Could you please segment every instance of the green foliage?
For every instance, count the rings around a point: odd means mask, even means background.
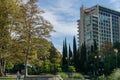
[[[69,59],[72,58],[72,51],[69,43]]]
[[[55,47],[52,42],[51,45],[51,46],[49,50],[50,54],[49,60],[52,62],[50,63],[61,64],[62,55],[61,54]]]
[[[0,80],[16,80],[16,78],[0,78]]]
[[[76,39],[74,35],[73,42],[73,47],[74,59],[76,57],[77,47],[76,43]]]
[[[85,80],[84,76],[82,74],[78,73],[74,73],[69,77],[77,79]]]
[[[100,76],[98,80],[108,80],[106,76],[102,75],[103,76]]]
[[[8,61],[7,61],[6,65],[6,69],[9,70],[11,70],[14,66],[14,64],[12,62]]]
[[[57,72],[62,72],[62,68],[60,64],[56,64]]]
[[[67,71],[68,63],[68,53],[67,48],[67,44],[66,37],[64,42],[63,40],[63,49],[62,56],[63,54],[62,61],[62,69],[63,71]]]
[[[63,79],[67,78],[71,78],[78,79],[85,80],[84,76],[82,74],[78,73],[72,73],[72,74],[68,76],[68,75],[69,74],[65,73],[61,72],[63,73],[58,73],[58,75],[60,75]]]
[[[73,56],[72,51],[69,43],[69,59],[68,64],[71,65],[73,64]]]
[[[63,73],[58,73],[58,75],[60,75],[63,79],[68,78],[68,75],[67,74],[62,72]]]
[[[80,60],[80,66],[78,67],[82,67],[80,69],[80,71],[84,72],[86,69],[85,70],[86,65],[85,65],[87,61],[87,54],[86,50],[87,52],[86,48],[85,41],[83,45],[82,43],[81,51]]]
[[[43,61],[47,60],[48,58],[49,60],[50,54],[49,50],[51,47],[51,43],[47,40],[44,38],[33,38],[32,41],[32,45],[31,46],[32,50],[31,50],[33,54],[34,55],[35,55],[33,58],[35,57]],[[32,58],[31,57],[31,59],[32,59]]]
[[[33,68],[31,69],[29,69],[29,74],[39,75],[39,74],[43,73],[47,73],[56,74],[56,72],[62,72],[62,69],[60,65],[58,64],[51,63],[49,60],[44,61],[42,64],[37,64],[33,65]]]
[[[76,68],[77,66],[77,56],[78,58],[77,54],[77,50],[76,39],[74,35],[73,40],[73,61]]]
[[[98,49],[96,40],[94,40],[94,51],[95,53]]]
[[[76,72],[76,71],[74,66],[68,66],[68,71],[71,72]]]
[[[36,74],[38,74],[42,72],[55,72],[56,69],[57,71],[57,65],[55,64],[61,64],[61,55],[59,51],[54,47],[54,45],[49,42],[46,38],[46,37],[50,37],[50,34],[53,30],[54,32],[53,27],[51,23],[43,18],[44,17],[40,15],[45,12],[39,8],[36,3],[39,0],[27,0],[29,1],[25,3],[21,2],[24,0],[0,0],[0,40],[0,76],[4,74],[5,73],[3,73],[5,69],[3,69],[5,65],[8,70],[9,70],[13,68],[13,64],[25,62],[26,61],[26,63],[29,62],[31,64],[35,66],[34,69],[30,69],[29,67],[30,72],[32,72]],[[59,69],[59,71],[61,71],[60,67],[58,67]],[[27,61],[28,58],[30,60],[28,61]],[[6,61],[7,61],[9,62],[6,63]],[[26,57],[26,60],[25,59]]]
[[[50,72],[50,61],[45,61],[43,64],[43,69],[45,73],[48,72]]]
[[[5,65],[7,57],[9,57],[11,55],[10,52],[11,48],[10,50],[11,42],[11,28],[10,30],[11,22],[10,17],[14,18],[13,17],[15,16],[12,16],[17,14],[14,13],[16,9],[16,13],[17,11],[16,7],[17,9],[18,5],[17,4],[18,0],[17,1],[13,0],[0,0],[0,12],[1,10],[0,15],[0,76],[4,76],[4,73],[5,67],[3,67],[7,65]]]
[[[114,70],[112,74],[109,76],[109,80],[120,80],[120,69],[115,69],[117,70]]]
[[[114,53],[112,54],[111,54],[105,57],[104,62],[104,70],[105,74],[110,74],[113,70],[114,69],[116,68],[116,57]]]
[[[62,68],[60,66],[58,69],[58,72],[62,72]]]

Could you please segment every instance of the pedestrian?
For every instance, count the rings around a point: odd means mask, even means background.
[[[20,80],[21,76],[20,72],[18,70],[17,72],[17,80]]]

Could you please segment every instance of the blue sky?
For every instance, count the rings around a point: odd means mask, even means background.
[[[70,43],[72,47],[72,42],[74,34],[75,35],[77,39],[77,22],[76,22],[80,17],[80,7],[83,5],[87,7],[91,7],[97,4],[99,4],[106,7],[120,11],[120,0],[39,0],[39,7],[45,11],[44,15],[43,13],[44,18],[51,22],[53,24],[54,28],[57,31],[53,33],[52,32],[52,37],[50,39],[54,44],[57,49],[61,52],[62,52],[62,47],[63,41],[66,37],[67,41],[68,45]]]

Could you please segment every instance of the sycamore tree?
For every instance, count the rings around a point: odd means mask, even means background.
[[[34,43],[33,38],[41,38],[50,37],[50,32],[54,31],[53,30],[53,26],[51,24],[40,15],[45,12],[39,8],[37,4],[37,0],[30,0],[26,3],[23,3],[25,2],[19,4],[19,12],[20,10],[18,17],[17,15],[18,19],[16,19],[14,23],[16,25],[13,27],[13,31],[16,36],[14,37],[21,41],[23,41],[24,45],[22,45],[26,48],[24,49],[25,51],[26,56],[25,65],[26,63],[25,68],[25,77],[27,74],[27,70],[28,56],[32,53],[33,49],[32,46],[34,46],[33,41]]]
[[[20,1],[18,0],[0,0],[0,76],[4,76],[6,61],[7,58],[10,54],[10,49],[11,43],[10,45],[11,41],[10,28],[11,22],[10,21],[10,17],[15,17],[16,12],[17,14],[17,9],[18,5],[16,4]]]
[[[52,42],[51,45],[51,46],[49,50],[50,54],[49,61],[50,59],[51,63],[57,64],[61,64],[62,55],[61,54],[55,47]]]

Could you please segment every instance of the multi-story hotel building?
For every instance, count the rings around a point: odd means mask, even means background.
[[[93,43],[94,40],[97,42],[99,50],[100,48],[100,47],[104,42],[105,41],[111,41],[113,43],[117,41],[120,41],[120,12],[98,5],[96,5],[90,8],[85,8],[83,5],[80,9],[80,20],[78,20],[78,30],[79,34],[78,32],[79,38],[78,36],[79,40],[79,46],[80,46],[85,42],[87,47],[89,48]]]

